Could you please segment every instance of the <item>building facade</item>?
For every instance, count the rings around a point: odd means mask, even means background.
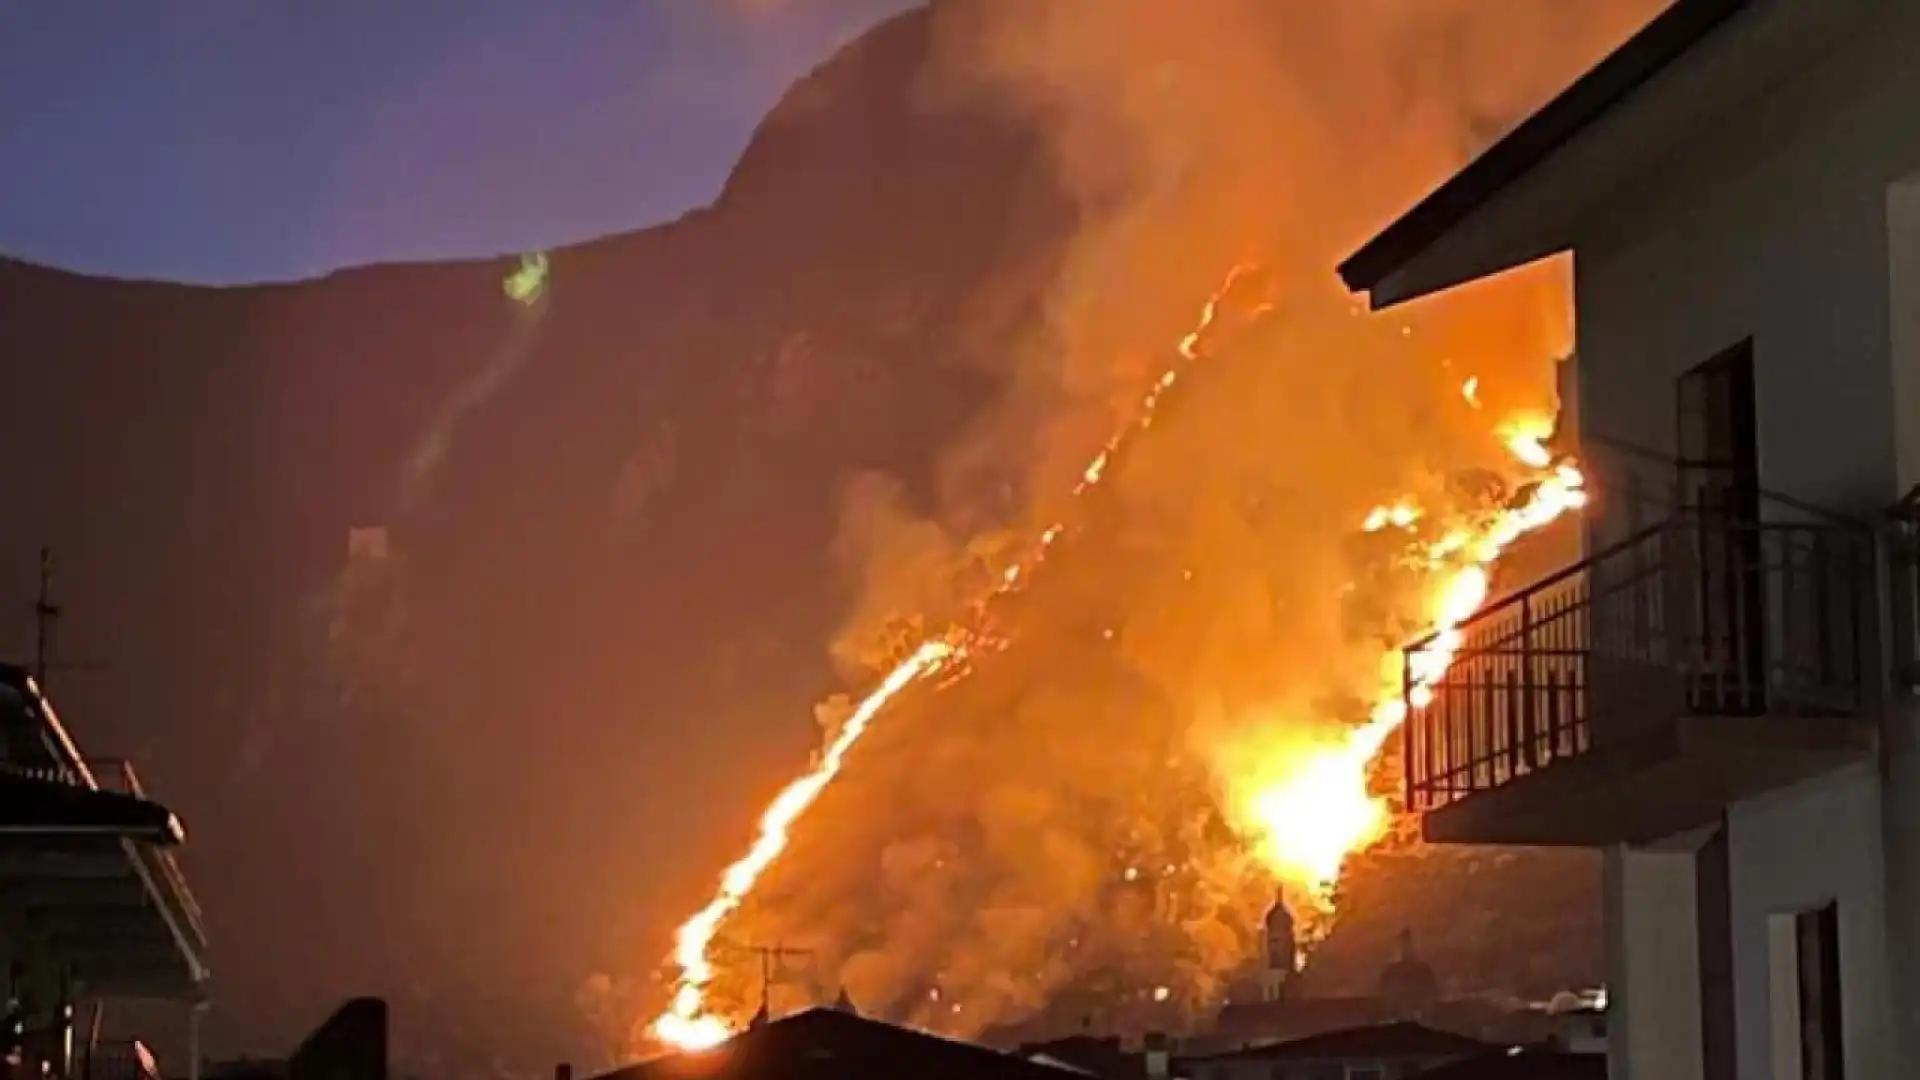
[[[1496,1048],[1468,1037],[1405,1021],[1327,1031],[1301,1038],[1256,1047],[1184,1059],[1183,1072],[1194,1080],[1406,1080],[1441,1066],[1485,1053]]]
[[[205,931],[200,909],[172,853],[184,840],[184,830],[173,813],[147,797],[131,764],[86,757],[31,674],[17,666],[0,663],[0,971],[4,971],[4,1006],[0,1008],[0,1076],[144,1080],[158,1075],[159,1067],[143,1042],[99,1038],[101,1011],[111,1002],[172,1001],[183,1007],[192,1045],[206,994]],[[197,1077],[198,1046],[190,1045],[182,1073]]]
[[[1351,258],[1341,274],[1383,308],[1564,252],[1573,255],[1578,355],[1565,423],[1597,488],[1581,561],[1534,583],[1519,582],[1472,621],[1448,678],[1406,729],[1408,792],[1434,841],[1596,847],[1606,855],[1610,1075],[1625,1080],[1814,1080],[1910,1076],[1920,1054],[1920,712],[1915,702],[1914,514],[1920,466],[1920,5],[1902,0],[1677,0],[1641,33]]]

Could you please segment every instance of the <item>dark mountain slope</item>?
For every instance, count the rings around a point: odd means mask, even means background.
[[[554,253],[551,293],[517,369],[454,430],[451,449],[413,510],[400,508],[402,464],[462,384],[499,355],[520,316],[498,288],[510,262],[378,267],[293,286],[214,290],[85,279],[20,264],[0,263],[0,349],[8,374],[0,441],[12,492],[0,572],[24,602],[38,543],[57,545],[71,618],[63,653],[112,666],[56,685],[95,752],[135,755],[196,828],[193,864],[219,937],[224,1017],[233,1028],[294,1027],[327,996],[392,982],[477,980],[563,987],[604,956],[609,934],[659,936],[720,843],[813,732],[805,705],[825,684],[824,650],[848,587],[827,556],[843,484],[858,469],[918,478],[994,392],[996,351],[1027,325],[1073,217],[1033,134],[1009,117],[938,109],[922,92],[931,22],[924,11],[886,22],[800,83],[764,123],[715,206],[671,224]],[[388,689],[344,701],[308,660],[317,600],[344,564],[348,528],[390,524],[407,617]],[[733,753],[740,775],[715,784],[680,769]],[[498,947],[500,926],[527,926],[526,940]],[[690,803],[664,838],[656,824]],[[26,645],[25,611],[7,640]],[[377,907],[342,901],[378,891]]]

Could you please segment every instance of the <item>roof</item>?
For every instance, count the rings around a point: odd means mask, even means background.
[[[972,1044],[956,1041],[827,1008],[816,1008],[780,1019],[740,1034],[713,1050],[668,1055],[605,1074],[597,1080],[875,1080],[911,1077],[915,1080],[1070,1080],[1078,1074]]]
[[[133,838],[159,844],[174,845],[184,839],[180,824],[172,812],[158,803],[127,793],[90,788],[0,766],[0,835],[50,837],[84,834]]]
[[[1492,1051],[1459,1060],[1416,1074],[1416,1080],[1607,1080],[1607,1055],[1599,1053],[1574,1053],[1533,1048]]]
[[[1023,1045],[1017,1051],[1022,1057],[1041,1060],[1108,1080],[1145,1080],[1148,1072],[1144,1054],[1126,1051],[1117,1037],[1099,1037],[1088,1035],[1076,1035],[1060,1039]]]
[[[1338,266],[1339,275],[1352,291],[1369,291],[1545,160],[1751,4],[1754,0],[1677,0],[1609,56]]]
[[[1390,1005],[1377,997],[1301,997],[1272,1000],[1230,1002],[1221,1008],[1215,1022],[1216,1030],[1225,1035],[1275,1036],[1294,1037],[1342,1028],[1359,1027],[1384,1022],[1395,1017]]]
[[[1362,1060],[1447,1057],[1482,1054],[1494,1048],[1490,1044],[1462,1035],[1427,1027],[1418,1023],[1402,1021],[1383,1024],[1339,1029],[1288,1041],[1214,1055],[1194,1060],[1211,1062],[1242,1061]]]

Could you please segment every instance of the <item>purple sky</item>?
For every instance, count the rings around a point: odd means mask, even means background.
[[[855,32],[908,0],[336,0],[300,4],[254,0],[130,3],[125,0],[0,0],[0,230],[0,253],[90,273],[216,283],[298,278],[357,263],[522,251],[656,223],[711,199],[759,117],[787,84]]]

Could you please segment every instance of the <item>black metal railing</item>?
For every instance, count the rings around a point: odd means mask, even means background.
[[[1409,718],[1404,744],[1409,805],[1428,811],[1685,716],[1850,716],[1862,709],[1875,569],[1872,530],[1842,525],[1758,522],[1680,513],[1484,609],[1450,634],[1434,634],[1404,650]]]

